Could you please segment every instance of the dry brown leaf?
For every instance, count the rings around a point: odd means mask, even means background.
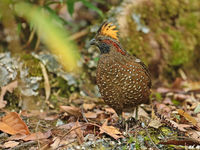
[[[16,112],[11,112],[9,113],[5,116],[3,117],[1,122],[0,123],[0,130],[4,132],[12,135],[17,134],[23,134],[28,135],[30,134],[29,130],[27,126],[24,122]]]
[[[88,112],[84,114],[86,118],[92,119],[97,118],[97,113],[92,112]]]
[[[28,136],[24,134],[23,135],[21,134],[16,134],[11,136],[7,139],[10,140],[21,140],[25,138],[26,137]]]
[[[98,114],[96,115],[100,114],[104,114],[105,112],[101,110],[97,109],[93,110]]]
[[[54,142],[50,145],[53,150],[58,148],[60,144],[61,141],[59,137],[55,137],[52,142]]]
[[[163,93],[167,93],[171,90],[168,88],[161,87],[156,90],[157,92],[162,94]]]
[[[84,142],[84,136],[83,136],[83,132],[80,127],[81,127],[80,123],[77,121],[75,125],[71,130],[75,129],[74,131],[75,131],[76,134],[77,136],[77,139],[78,139],[79,144],[82,144]],[[76,128],[76,129],[75,128]]]
[[[138,110],[138,116],[141,117],[141,116],[147,118],[149,118],[149,115],[148,114],[143,108],[139,107]],[[135,117],[136,110],[134,111],[134,115]]]
[[[19,142],[13,141],[9,141],[3,144],[5,145],[2,145],[6,148],[13,148],[19,144]]]
[[[195,107],[194,113],[197,113],[195,114],[200,113],[200,103],[195,103],[196,106]]]
[[[100,134],[106,133],[107,134],[114,138],[116,140],[123,137],[121,132],[116,128],[113,126],[107,126],[107,124],[108,120],[106,118],[106,120],[102,126],[100,128]]]
[[[181,87],[183,80],[183,79],[179,77],[178,76],[174,82],[173,81],[172,87],[173,89],[177,89],[181,88]]]
[[[161,126],[162,126],[162,122],[161,124],[160,120],[156,119],[154,119],[150,121],[149,126],[157,129]]]
[[[0,101],[0,109],[5,107],[7,103],[8,102],[4,101],[4,97],[7,91],[9,91],[11,94],[16,87],[17,87],[18,83],[17,81],[14,81],[5,86],[1,88]]]
[[[74,140],[67,140],[63,139],[62,141],[59,137],[54,137],[52,141],[52,144],[50,145],[51,149],[52,150],[60,149],[58,148],[69,144],[70,143],[74,142]]]
[[[65,124],[58,126],[58,129],[62,129],[69,130],[75,125],[75,122],[70,122],[67,124]]]
[[[172,145],[184,145],[182,146],[189,145],[187,146],[192,145],[196,145],[194,146],[200,145],[200,142],[195,139],[189,138],[185,138],[183,139],[167,139],[164,141],[159,142],[159,144]]]
[[[109,113],[115,114],[116,113],[114,109],[109,107],[104,109],[106,110],[105,111]]]
[[[198,140],[200,143],[200,132],[199,131],[191,130],[187,132],[187,135],[192,138]]]
[[[194,119],[196,118],[194,118],[186,112],[182,111],[184,110],[179,109],[177,110],[180,115],[184,117],[185,117],[185,119],[192,123],[194,126],[197,126],[197,121]]]
[[[190,99],[190,96],[185,94],[176,93],[175,95],[174,93],[174,99],[175,99],[182,102],[183,101],[187,99]]]
[[[93,103],[89,104],[85,104],[84,102],[83,106],[84,110],[88,111],[86,110],[93,110],[91,109],[95,108],[96,104]]]
[[[79,108],[71,106],[60,106],[61,111],[66,112],[70,115],[77,117],[81,117],[82,116],[81,111]]]
[[[195,90],[199,90],[200,88],[200,81],[195,81],[197,82],[192,81],[188,81],[188,80],[184,82],[185,90],[188,91]]]
[[[8,125],[2,122],[0,122],[0,130],[4,132],[12,135],[17,134],[17,131]]]
[[[159,112],[165,116],[170,117],[171,108],[168,106],[167,105],[158,103],[157,105],[156,103],[156,107]]]
[[[172,120],[167,120],[169,121],[170,121],[170,122],[174,127],[179,129],[179,130],[184,132],[188,130],[185,129],[193,127],[193,125],[183,124],[178,124]]]
[[[33,133],[29,135],[22,140],[26,141],[32,141],[36,140],[45,139],[49,138],[51,135],[51,131],[49,131],[45,133],[39,132]]]

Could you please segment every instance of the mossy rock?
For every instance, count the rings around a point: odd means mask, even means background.
[[[194,0],[191,1],[187,0],[166,0],[168,1],[160,0],[131,0],[125,1],[117,8],[113,9],[109,15],[115,17],[119,25],[119,31],[121,39],[122,44],[126,50],[142,59],[145,63],[149,65],[152,75],[156,80],[159,76],[159,79],[165,79],[173,81],[179,75],[178,70],[181,69],[185,72],[188,77],[192,79],[200,79],[200,68],[197,66],[200,66],[200,0]],[[148,33],[138,29],[141,25],[146,28],[150,30]],[[134,18],[133,15],[138,16],[139,20],[139,24]]]
[[[32,56],[31,54],[26,53],[22,53],[21,58],[21,59],[24,63],[24,67],[28,69],[29,71],[29,76],[38,76],[42,77],[43,76],[41,68],[40,61]]]

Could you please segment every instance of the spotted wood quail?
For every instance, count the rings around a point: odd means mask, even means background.
[[[132,56],[126,51],[122,47],[117,36],[117,30],[115,30],[116,26],[111,23],[104,22],[99,29],[94,39],[91,40],[91,45],[96,45],[99,49],[101,53],[98,63],[96,75],[97,84],[101,95],[105,102],[107,104],[114,109],[119,116],[121,116],[123,111],[129,111],[134,108],[141,104],[149,104],[149,99],[151,84],[150,74],[148,69],[142,61],[134,56]],[[137,115],[137,108],[136,113]]]

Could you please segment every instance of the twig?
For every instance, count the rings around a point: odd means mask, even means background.
[[[44,78],[44,82],[45,92],[45,97],[46,95],[45,101],[49,101],[48,100],[50,96],[51,90],[48,76],[45,66],[41,63],[40,64],[42,71],[42,73]]]
[[[60,144],[60,142],[71,132],[77,129],[85,126],[90,125],[96,126],[96,127],[100,128],[102,127],[96,124],[90,123],[86,123],[86,124],[73,128],[70,130],[65,134],[64,134],[60,140],[58,145],[61,145]],[[105,134],[107,132],[103,129],[101,130],[104,130]],[[60,146],[58,146],[59,149]]]
[[[83,119],[87,122],[85,123],[88,123],[88,121],[84,114],[83,107],[81,107],[81,111]]]
[[[45,96],[45,102],[50,108],[54,108],[54,106],[50,103],[48,99],[49,99],[51,93],[51,89],[48,76],[45,66],[41,63],[40,63],[42,71],[43,76],[44,78],[44,82],[45,94],[46,98]]]
[[[72,131],[85,126],[90,125],[92,125],[100,128],[102,127],[96,124],[90,123],[86,123],[86,124],[73,128],[66,133],[61,139],[62,141],[64,138],[65,137],[71,132],[72,132]]]
[[[146,127],[144,128],[146,132],[148,137],[156,150],[160,150],[159,149],[155,143],[153,141]]]
[[[32,41],[36,31],[36,29],[34,28],[31,33],[27,42],[23,47],[24,48],[28,47]]]
[[[24,142],[21,144],[10,149],[11,150],[26,149],[23,147],[27,147],[29,145],[33,145],[37,143],[37,141],[27,141],[29,142]]]
[[[40,123],[40,120],[39,120],[36,126],[35,132],[39,131],[38,130],[38,127]],[[39,138],[37,141],[38,145],[39,150],[41,147],[39,142]]]
[[[71,36],[70,35],[70,40],[76,40],[84,36],[89,33],[89,29],[87,28],[85,29],[84,29],[76,33]]]
[[[38,35],[37,41],[34,49],[35,51],[39,49],[38,48],[40,43],[40,35]]]

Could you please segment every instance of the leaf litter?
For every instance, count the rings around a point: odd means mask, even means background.
[[[19,113],[13,112],[8,112],[0,117],[0,131],[9,134],[9,136],[0,142],[0,146],[4,148],[12,148],[20,146],[30,141],[35,141],[39,142],[41,147],[56,149],[62,148],[73,149],[86,148],[84,149],[103,148],[111,147],[114,149],[118,147],[124,147],[128,148],[135,147],[138,140],[140,147],[152,147],[163,149],[167,148],[167,145],[173,145],[174,149],[184,146],[196,146],[200,145],[200,120],[199,103],[200,99],[198,86],[195,84],[195,91],[192,87],[191,81],[188,86],[184,80],[174,83],[172,88],[160,87],[152,91],[152,105],[142,105],[139,109],[139,120],[127,122],[129,125],[123,128],[119,123],[117,115],[113,109],[99,102],[98,98],[83,97],[73,95],[69,98],[70,102],[70,105],[60,105],[58,109],[49,109],[48,111],[32,110],[24,110]],[[9,92],[16,88],[16,81],[14,86],[6,85],[8,86],[7,90],[1,91],[2,98],[8,90]],[[127,119],[131,118],[135,114],[128,113],[124,113],[124,117]],[[155,95],[159,92],[162,96],[161,100],[157,100],[158,96]],[[32,143],[36,148],[39,144]],[[48,93],[45,99],[49,99],[49,95]],[[184,83],[184,88],[179,85]],[[49,89],[45,92],[49,93]]]

